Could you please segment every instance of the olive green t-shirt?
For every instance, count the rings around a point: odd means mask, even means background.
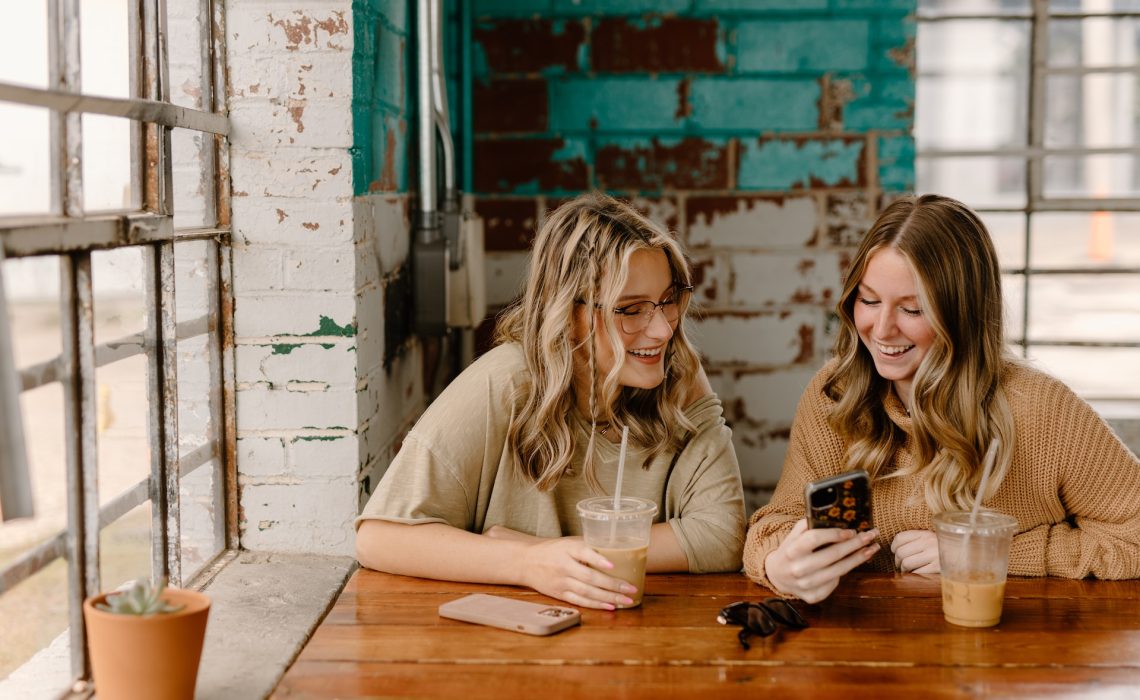
[[[438,522],[480,534],[496,524],[544,538],[581,534],[576,502],[593,495],[581,473],[590,427],[579,420],[573,427],[574,467],[551,491],[542,492],[518,474],[506,445],[507,430],[515,414],[511,398],[517,383],[524,380],[527,372],[520,347],[509,343],[492,349],[459,375],[429,407],[407,437],[355,524],[371,519],[411,524]],[[659,455],[644,469],[645,449],[631,444],[627,450],[621,494],[645,498],[658,504],[657,522],[669,522],[693,573],[740,570],[745,525],[744,504],[739,467],[719,399],[711,393],[690,404],[684,412],[697,427],[680,451]],[[595,462],[599,481],[612,494],[620,447],[601,437],[595,441]]]

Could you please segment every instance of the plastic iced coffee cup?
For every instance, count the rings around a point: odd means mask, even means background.
[[[611,570],[598,569],[604,573],[626,581],[636,587],[637,591],[629,596],[634,602],[629,605],[618,605],[619,608],[635,607],[641,604],[644,590],[646,565],[651,526],[658,509],[656,504],[645,499],[633,497],[622,497],[616,509],[613,497],[595,497],[582,500],[576,506],[581,519],[583,538],[589,546],[615,565]]]
[[[1001,617],[1011,541],[1017,529],[1017,519],[997,512],[981,510],[977,513],[975,521],[971,524],[971,513],[964,511],[949,511],[934,515],[933,522],[938,541],[940,562],[943,611],[945,619],[952,624],[968,627],[986,627],[996,625]]]

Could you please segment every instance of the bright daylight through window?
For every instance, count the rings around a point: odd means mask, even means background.
[[[1062,379],[1107,416],[1140,417],[1140,111],[1136,107],[1140,94],[1140,0],[920,0],[917,33],[916,137],[918,190],[954,195],[977,209],[994,235],[1003,267],[1009,338],[1039,365]]]
[[[168,577],[173,585],[186,585],[230,546],[236,510],[228,494],[233,385],[229,347],[229,207],[221,4],[212,0],[170,3],[159,0],[32,0],[4,4],[6,26],[20,28],[0,45],[0,120],[5,140],[0,155],[0,238],[5,254],[1,272],[9,334],[0,323],[0,343],[12,351],[14,368],[1,383],[21,409],[4,415],[5,435],[22,433],[25,449],[0,449],[0,484],[24,484],[28,503],[6,496],[0,526],[0,616],[4,629],[0,655],[0,687],[25,672],[45,695],[63,690],[86,674],[80,604],[85,596],[137,578]],[[15,511],[30,504],[31,514]]]

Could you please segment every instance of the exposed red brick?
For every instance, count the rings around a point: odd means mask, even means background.
[[[630,189],[646,191],[659,191],[665,189],[723,189],[727,186],[728,172],[725,144],[715,144],[700,138],[687,138],[674,145],[663,145],[655,138],[647,145],[624,146],[615,144],[599,146],[596,151],[595,165],[599,186],[610,189]]]
[[[709,73],[724,72],[724,67],[717,55],[716,47],[719,29],[717,19],[669,17],[647,21],[616,17],[600,19],[591,36],[591,69],[603,72],[670,72]]]
[[[686,118],[692,114],[692,106],[689,98],[691,83],[691,78],[687,76],[679,81],[677,86],[678,98],[678,105],[673,117],[679,120]]]
[[[582,191],[589,187],[587,164],[582,157],[555,161],[555,154],[565,146],[565,141],[560,138],[544,139],[477,139],[474,144],[474,184],[477,192],[498,193],[511,193],[519,189],[548,191],[555,190]]]
[[[533,199],[476,199],[475,211],[482,217],[484,225],[484,248],[488,251],[508,251],[529,249],[535,233],[537,217],[537,202]]]
[[[541,79],[506,79],[492,81],[487,84],[476,83],[473,94],[473,125],[475,133],[544,132],[548,125],[548,94],[546,81]]]
[[[795,363],[810,363],[814,361],[814,337],[815,331],[812,325],[803,324],[798,328],[799,343],[800,347],[798,355],[793,361]]]
[[[585,38],[585,29],[580,21],[561,21],[557,23],[558,31],[554,22],[547,19],[497,19],[479,22],[474,31],[475,42],[481,46],[489,69],[493,73],[529,73],[538,72],[551,68],[562,68],[568,71],[577,70],[579,50]]]

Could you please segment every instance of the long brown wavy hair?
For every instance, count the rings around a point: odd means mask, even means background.
[[[630,256],[637,250],[659,250],[665,253],[675,284],[691,285],[691,266],[675,237],[624,202],[600,193],[588,193],[563,204],[548,214],[534,241],[524,293],[499,319],[496,341],[518,343],[525,357],[528,379],[515,390],[515,419],[508,430],[507,444],[523,477],[542,490],[551,490],[572,466],[575,444],[573,424],[576,415],[591,426],[582,473],[593,491],[602,492],[593,459],[596,425],[629,426],[630,441],[650,449],[643,467],[664,451],[680,449],[687,433],[695,428],[682,411],[687,391],[699,369],[699,356],[685,335],[684,312],[665,352],[665,380],[652,390],[620,386],[617,380],[626,351],[612,313],[588,313],[588,336],[574,340],[575,307],[613,309],[628,278]],[[593,380],[587,382],[589,415],[580,416],[575,373],[575,352],[580,346],[588,355],[588,367],[577,371]],[[595,337],[600,331],[613,348],[614,368],[599,378],[594,349]]]
[[[991,498],[1003,480],[1011,461],[1015,438],[1013,416],[1000,380],[1008,364],[1018,361],[1009,350],[1004,336],[1000,267],[990,235],[979,217],[960,201],[932,194],[900,198],[889,205],[864,237],[847,274],[837,310],[841,323],[835,349],[839,365],[824,387],[825,394],[836,402],[829,418],[832,427],[849,442],[848,458],[851,468],[864,468],[873,478],[880,475],[907,438],[904,432],[887,417],[883,402],[892,384],[878,375],[868,349],[861,342],[853,319],[859,286],[871,256],[890,246],[907,260],[916,278],[921,309],[936,334],[914,377],[910,409],[916,457],[912,467],[883,477],[920,473],[924,476],[925,500],[933,512],[971,508],[976,498]],[[1002,441],[986,494],[978,494],[984,454],[995,437]]]

